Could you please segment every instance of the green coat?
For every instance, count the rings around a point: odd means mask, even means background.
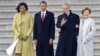
[[[13,34],[14,38],[14,41],[18,39],[18,37],[20,34],[24,34],[24,35],[28,36],[28,37],[27,41],[24,41],[20,40],[17,45],[15,49],[15,53],[22,53],[22,56],[34,56],[33,46],[32,39],[32,35],[31,35],[33,27],[33,20],[32,15],[27,12],[26,13],[22,15],[21,13],[17,13],[14,17],[13,24],[13,30],[14,36]]]

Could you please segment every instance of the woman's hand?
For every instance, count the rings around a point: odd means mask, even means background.
[[[23,40],[24,36],[25,35],[21,34],[17,37],[21,40]]]
[[[24,35],[23,39],[25,42],[28,38],[29,37]]]
[[[21,34],[17,37],[21,40],[26,41],[28,38],[29,37],[23,34]]]

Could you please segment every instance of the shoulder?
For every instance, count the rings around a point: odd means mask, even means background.
[[[32,17],[32,14],[28,12],[27,11],[27,15],[30,17]]]
[[[57,17],[59,21],[60,20],[64,17],[64,14],[62,14]]]
[[[70,13],[74,16],[79,17],[79,15],[75,13]]]
[[[94,22],[96,21],[92,18],[90,18],[88,19],[92,22]]]
[[[16,17],[17,17],[19,13],[17,13],[13,16]]]
[[[46,12],[49,14],[54,15],[54,13],[49,11]]]
[[[19,14],[20,13],[16,13],[13,18],[16,20]]]
[[[63,17],[63,14],[62,14],[58,16],[58,18],[61,17]]]
[[[36,12],[38,13],[35,13],[35,16],[40,14],[40,12]]]

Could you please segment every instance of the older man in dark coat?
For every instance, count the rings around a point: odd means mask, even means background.
[[[78,27],[79,23],[80,19],[79,21],[79,16],[76,14],[72,13],[72,10],[71,12],[69,4],[65,3],[63,6],[63,9],[64,13],[59,16],[58,15],[58,20],[56,25],[58,29],[59,27],[61,30],[59,33],[59,38],[56,52],[56,56],[76,56],[77,50],[77,37],[79,28]]]

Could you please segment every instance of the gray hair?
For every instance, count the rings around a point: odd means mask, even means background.
[[[65,3],[61,6],[66,6],[70,7],[71,6],[67,3]]]

